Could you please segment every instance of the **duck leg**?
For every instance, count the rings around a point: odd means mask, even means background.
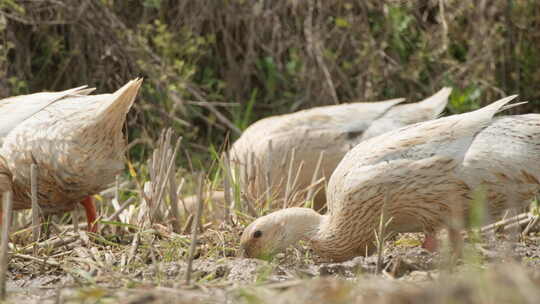
[[[88,226],[87,230],[90,232],[96,233],[97,231],[97,224],[96,222],[97,218],[97,214],[96,210],[95,205],[91,196],[87,196],[81,203],[85,209],[87,220]]]
[[[454,255],[459,256],[463,248],[463,238],[461,234],[460,230],[451,228],[448,229],[450,244]],[[438,252],[440,249],[439,243],[436,237],[436,232],[428,232],[425,236],[424,242],[423,242],[421,247],[433,253]]]
[[[429,232],[425,234],[425,237],[424,242],[423,242],[421,247],[433,253],[438,251],[439,250],[439,246],[438,241],[436,237],[436,233],[434,232]]]

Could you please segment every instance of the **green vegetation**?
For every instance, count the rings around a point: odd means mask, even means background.
[[[59,90],[86,84],[97,87],[99,92],[111,92],[130,78],[145,76],[143,93],[127,124],[131,139],[141,139],[130,151],[135,160],[144,160],[161,128],[170,126],[185,138],[188,151],[202,152],[211,145],[222,146],[229,132],[231,141],[253,121],[271,115],[319,105],[359,100],[377,100],[402,96],[414,101],[431,94],[443,86],[455,87],[448,110],[451,114],[477,108],[504,95],[516,93],[531,103],[516,110],[525,112],[539,108],[538,96],[540,45],[540,2],[524,0],[495,0],[485,4],[457,0],[435,1],[298,1],[228,1],[198,0],[176,2],[159,0],[119,1],[108,0],[74,1],[67,5],[60,1],[26,1],[0,0],[0,97],[45,90]],[[208,153],[195,153],[194,160],[207,158]]]

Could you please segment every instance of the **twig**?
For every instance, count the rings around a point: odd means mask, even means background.
[[[443,0],[439,0],[439,13],[441,21],[442,29],[442,40],[443,40],[441,52],[443,52],[447,50],[448,46],[448,27],[446,19],[445,12],[444,2]]]
[[[288,288],[292,287],[297,286],[305,282],[304,280],[299,279],[291,280],[293,279],[289,280],[283,281],[268,283],[261,286],[264,286],[265,288],[272,289],[281,289]]]
[[[108,197],[112,195],[114,195],[118,188],[119,189],[127,190],[129,188],[127,187],[132,187],[133,185],[134,184],[129,181],[126,181],[117,186],[116,185],[100,192],[99,195],[103,197]]]
[[[149,204],[150,209],[149,216],[150,222],[154,223],[160,210],[162,198],[175,164],[175,160],[182,138],[180,137],[173,148],[171,148],[171,139],[173,132],[173,130],[169,128],[161,133],[159,140],[157,149],[154,152],[150,161],[151,167],[150,165],[151,188],[150,195],[145,198]]]
[[[523,213],[505,220],[502,220],[492,224],[485,226],[480,229],[480,233],[486,233],[490,231],[495,230],[501,229],[506,230],[509,228],[508,226],[514,223],[519,222],[524,220],[528,220],[530,215],[527,213]]]
[[[238,103],[232,102],[228,102],[208,101],[195,101],[185,100],[184,102],[187,104],[202,106],[204,106],[210,104],[214,106],[229,107],[237,107],[241,105]]]
[[[233,173],[234,175],[234,179],[235,183],[232,189],[232,199],[230,207],[229,206],[230,210],[235,210],[235,208],[241,205],[241,201],[242,192],[238,184],[241,179],[240,174],[241,176],[241,169],[246,167],[241,167],[240,163],[236,162],[232,162],[233,167],[228,170],[231,172],[231,180],[233,180]],[[229,217],[232,225],[238,218],[236,212]],[[231,160],[228,165],[231,166]],[[243,180],[247,182],[247,178]],[[249,202],[246,201],[248,205],[249,207]]]
[[[169,176],[169,193],[170,205],[172,216],[173,221],[172,226],[174,232],[176,233],[180,233],[181,231],[181,217],[180,212],[178,206],[178,200],[176,180],[176,176],[172,170]]]
[[[125,210],[135,199],[136,197],[133,196],[129,198],[113,213],[113,214],[105,219],[105,221],[111,221],[115,220],[115,218],[119,216],[121,212]]]
[[[198,189],[197,194],[198,202],[197,211],[195,215],[195,218],[192,224],[192,238],[189,253],[188,263],[186,273],[186,284],[188,285],[190,284],[193,260],[197,243],[198,229],[203,207],[203,177],[204,177],[203,173],[199,173],[198,180]]]
[[[225,207],[225,219],[224,219],[227,223],[232,224],[232,221],[230,215],[231,205],[232,201],[231,194],[231,185],[232,185],[231,181],[232,177],[230,164],[229,157],[227,152],[225,152],[222,157],[223,165],[223,180]]]
[[[286,208],[287,206],[290,193],[291,189],[291,185],[290,185],[292,177],[292,170],[293,170],[296,147],[293,147],[291,151],[291,157],[289,162],[289,166],[288,170],[286,187],[285,190],[285,194],[282,208]]]
[[[33,227],[32,231],[33,241],[36,242],[38,241],[40,237],[41,225],[39,216],[40,212],[38,201],[38,169],[36,164],[31,164],[30,169],[31,194],[32,216],[32,227]]]
[[[6,298],[6,282],[7,278],[8,256],[8,251],[9,231],[10,225],[13,206],[13,193],[10,191],[3,193],[3,208],[2,237],[0,247],[0,298],[3,302]]]
[[[188,230],[192,225],[194,217],[193,214],[189,214],[182,229],[182,234],[187,234]]]
[[[530,231],[536,226],[540,218],[540,216],[537,215],[533,217],[533,218],[522,232],[522,236],[527,236]]]
[[[68,229],[62,230],[62,228],[59,224],[55,223],[52,219],[52,214],[48,221],[48,226],[50,230],[55,230],[54,232],[58,235],[65,233],[67,230]]]
[[[111,201],[111,203],[115,212],[120,208],[120,176],[118,175],[116,175],[115,180],[114,193],[114,197]],[[118,228],[117,226],[113,226],[112,228],[111,226],[111,233],[113,234],[117,234]]]
[[[132,260],[135,256],[139,245],[140,237],[139,233],[137,231],[134,236],[132,242],[130,250],[128,255],[127,262],[126,264],[130,264]]]
[[[273,189],[271,171],[273,168],[273,162],[272,164],[273,158],[272,160],[273,154],[273,149],[272,140],[268,140],[268,157],[266,167],[266,184],[267,182],[266,198],[267,202],[265,203],[269,205],[273,194],[272,187]]]
[[[209,110],[216,115],[216,118],[233,131],[238,135],[242,133],[240,129],[239,129],[228,119],[220,112],[215,108],[213,104],[208,102],[204,97],[195,90],[192,87],[191,89],[188,85],[187,89],[202,103],[200,105],[207,108]],[[171,93],[176,94],[174,91]]]
[[[515,222],[512,224],[505,226],[502,229],[501,227],[501,232],[502,232],[516,228],[520,228],[523,229],[530,223],[531,219],[530,218],[526,218],[516,222]]]
[[[317,180],[318,173],[323,160],[325,151],[323,151],[325,150],[321,151],[317,162],[315,170],[312,177],[311,185],[314,185]],[[306,196],[307,200],[312,201],[314,198],[314,191],[315,187],[313,187],[309,189],[307,194]]]
[[[39,258],[32,256],[24,254],[15,253],[11,256],[27,260],[34,261],[40,263],[46,264],[52,266],[60,266],[60,263],[50,258]]]
[[[35,244],[38,248],[55,248],[63,246],[73,242],[79,239],[79,234],[75,234],[73,235],[65,238],[61,238],[49,239],[45,241]],[[32,252],[33,250],[33,246],[29,247],[22,250],[23,253],[28,254]]]
[[[383,260],[384,245],[386,240],[391,236],[390,234],[386,235],[386,227],[391,223],[392,218],[386,220],[386,215],[388,206],[389,196],[388,190],[386,190],[384,194],[383,202],[381,208],[381,214],[379,223],[378,232],[375,232],[376,241],[377,249],[377,255],[376,272],[377,274],[381,273]]]
[[[250,183],[253,182],[253,184],[256,189],[260,189],[260,179],[257,178],[257,174],[258,164],[257,165],[258,160],[253,151],[251,151],[248,156],[249,158],[248,164],[248,168],[249,170],[248,175],[250,179]],[[261,193],[257,192],[257,196]],[[259,199],[259,197],[255,197],[255,199]]]
[[[322,71],[328,87],[329,92],[333,100],[334,104],[339,104],[339,102],[333,81],[329,71],[325,62],[319,36],[315,37],[317,29],[313,30],[313,16],[315,15],[314,10],[314,2],[309,0],[308,4],[308,8],[307,17],[304,22],[304,33],[306,37],[308,50],[311,55],[315,57],[315,61]]]
[[[76,233],[78,233],[79,229],[79,209],[77,204],[71,214],[73,225],[73,231]]]
[[[118,175],[116,175],[115,179],[114,194],[114,198],[116,201],[118,203],[120,199],[120,176]]]
[[[293,202],[295,201],[295,197],[297,196],[298,192],[296,191],[298,179],[299,179],[300,174],[303,170],[304,164],[305,164],[303,160],[300,163],[296,173],[295,177],[291,186],[291,190],[292,194],[290,198],[290,201]],[[289,203],[287,203],[287,206],[289,206]]]
[[[248,199],[244,193],[241,193],[241,198],[245,204],[246,204],[248,213],[252,218],[256,218],[257,216],[257,212],[250,200]]]

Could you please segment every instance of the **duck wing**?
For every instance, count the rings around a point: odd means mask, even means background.
[[[303,131],[320,130],[339,130],[345,132],[354,132],[366,130],[373,121],[380,117],[395,105],[405,100],[401,98],[377,102],[362,102],[325,106],[303,110],[293,113],[270,117],[259,120],[246,129],[238,140],[239,142],[249,139],[253,139],[260,140],[261,136],[295,133],[298,134]]]
[[[0,100],[0,138],[5,137],[11,130],[24,121],[35,114],[41,111],[52,104],[67,97],[74,96],[87,95],[95,89],[85,86],[79,87],[59,92],[47,92],[37,93],[6,98]]]
[[[361,187],[365,191],[362,174],[371,170],[380,170],[379,184],[392,174],[380,168],[395,163],[401,166],[414,166],[419,161],[423,162],[430,159],[436,162],[432,166],[454,166],[462,163],[464,158],[476,135],[492,123],[493,117],[496,113],[512,106],[505,106],[517,96],[514,95],[500,100],[478,110],[471,112],[419,123],[386,133],[362,142],[346,154],[332,175],[328,186],[329,192],[328,203],[330,211],[343,208],[342,203],[347,201],[344,197],[352,193],[360,193]],[[408,179],[414,179],[416,175],[412,174]]]
[[[438,118],[441,113],[447,105],[449,96],[452,90],[452,88],[445,87],[433,95],[419,102],[407,104],[398,105],[390,109],[381,117],[373,122],[365,132],[364,132],[362,140],[364,140],[384,133],[393,130],[415,123],[434,119]]]
[[[478,134],[465,155],[459,174],[468,184],[475,188],[481,184],[489,186],[490,192],[493,197],[489,197],[489,201],[495,204],[505,204],[509,206],[494,206],[501,210],[509,207],[522,205],[537,192],[540,186],[540,114],[527,114],[499,117],[494,119],[493,123]]]

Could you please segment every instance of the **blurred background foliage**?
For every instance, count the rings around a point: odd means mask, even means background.
[[[471,110],[510,94],[518,94],[530,103],[514,111],[519,112],[539,111],[540,105],[540,0],[418,0],[414,1],[380,0],[351,1],[343,0],[180,0],[0,0],[0,97],[46,90],[61,90],[85,84],[97,87],[99,93],[112,91],[137,75],[145,78],[143,92],[127,122],[130,138],[133,142],[131,157],[145,159],[163,127],[172,126],[184,139],[184,146],[196,155],[208,155],[208,149],[219,149],[228,139],[234,140],[246,126],[260,118],[315,106],[355,101],[371,101],[400,97],[416,102],[445,86],[455,87],[447,113],[458,113]]]

